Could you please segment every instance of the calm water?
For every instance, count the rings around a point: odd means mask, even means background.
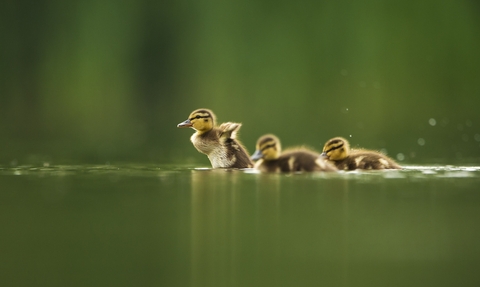
[[[404,171],[327,174],[267,175],[246,171],[209,170],[170,166],[109,165],[105,166],[46,166],[0,167],[0,286],[480,286],[480,167],[409,167]]]

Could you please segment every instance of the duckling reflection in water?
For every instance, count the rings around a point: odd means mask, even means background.
[[[274,135],[268,134],[259,138],[256,145],[256,152],[250,157],[254,160],[257,160],[254,167],[258,170],[264,172],[297,172],[304,171],[308,172],[317,171],[336,171],[337,169],[334,165],[321,158],[319,154],[306,148],[299,148],[286,150],[282,154],[280,140]]]
[[[253,167],[253,163],[250,159],[246,150],[237,137],[238,132],[241,126],[241,123],[226,122],[217,127],[215,123],[216,118],[212,111],[207,109],[197,109],[190,114],[187,120],[177,125],[180,128],[192,128],[196,131],[191,137],[191,141],[195,147],[199,152],[207,155],[211,163],[213,168],[249,168]]]
[[[394,160],[381,153],[374,151],[362,149],[351,149],[348,141],[340,136],[329,140],[324,146],[322,156],[336,165],[339,170],[349,170],[362,169],[369,170],[392,169],[401,169],[401,166],[397,164]]]

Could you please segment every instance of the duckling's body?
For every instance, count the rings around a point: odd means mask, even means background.
[[[319,154],[306,148],[299,148],[287,150],[281,153],[281,147],[279,139],[273,135],[270,134],[260,137],[256,146],[256,152],[252,155],[252,159],[257,160],[254,167],[261,172],[296,172],[331,171],[336,171],[335,166],[322,159]]]
[[[250,159],[246,150],[240,142],[236,138],[238,132],[241,126],[241,123],[234,123],[230,122],[224,123],[217,127],[215,125],[215,116],[212,111],[205,109],[199,109],[192,112],[187,120],[179,124],[178,127],[190,127],[197,131],[191,137],[191,141],[195,147],[199,152],[207,155],[211,163],[213,168],[249,168],[253,167],[253,163]]]
[[[360,149],[351,149],[347,140],[341,137],[337,137],[329,140],[324,146],[322,156],[326,158],[330,162],[334,163],[339,170],[350,170],[361,169],[370,170],[393,169],[401,169],[401,166],[397,164],[394,160],[383,154],[375,151]]]
[[[319,154],[305,149],[296,149],[294,150],[286,151],[280,155],[278,159],[269,160],[261,159],[256,162],[254,167],[260,171],[265,172],[302,172],[325,171],[336,171],[337,169],[333,166],[319,157]]]

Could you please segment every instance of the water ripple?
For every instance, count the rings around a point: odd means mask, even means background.
[[[0,175],[29,176],[60,176],[83,175],[97,175],[108,174],[120,176],[166,176],[178,173],[205,172],[209,173],[214,171],[227,172],[233,171],[253,176],[260,176],[259,172],[253,169],[233,170],[215,170],[206,167],[202,167],[171,165],[149,165],[135,164],[113,165],[108,164],[106,165],[47,165],[39,166],[27,165],[11,167],[12,166],[0,166]],[[349,171],[341,171],[337,173],[324,173],[302,174],[316,178],[336,178],[340,177],[351,178],[363,178],[367,177],[376,178],[380,177],[387,179],[418,178],[465,178],[480,177],[480,166],[455,166],[451,165],[441,166],[426,166],[413,165],[409,166],[404,166],[402,170],[368,171],[361,170]]]

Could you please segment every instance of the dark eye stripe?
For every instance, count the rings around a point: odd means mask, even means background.
[[[263,151],[269,148],[274,147],[275,147],[275,143],[273,143],[268,145],[267,145],[261,148],[260,150]]]
[[[324,152],[327,153],[334,150],[338,149],[344,146],[344,145],[343,141],[340,145],[333,147],[326,151]]]
[[[191,121],[195,119],[208,118],[210,118],[210,116],[202,116],[198,115],[189,119]]]

